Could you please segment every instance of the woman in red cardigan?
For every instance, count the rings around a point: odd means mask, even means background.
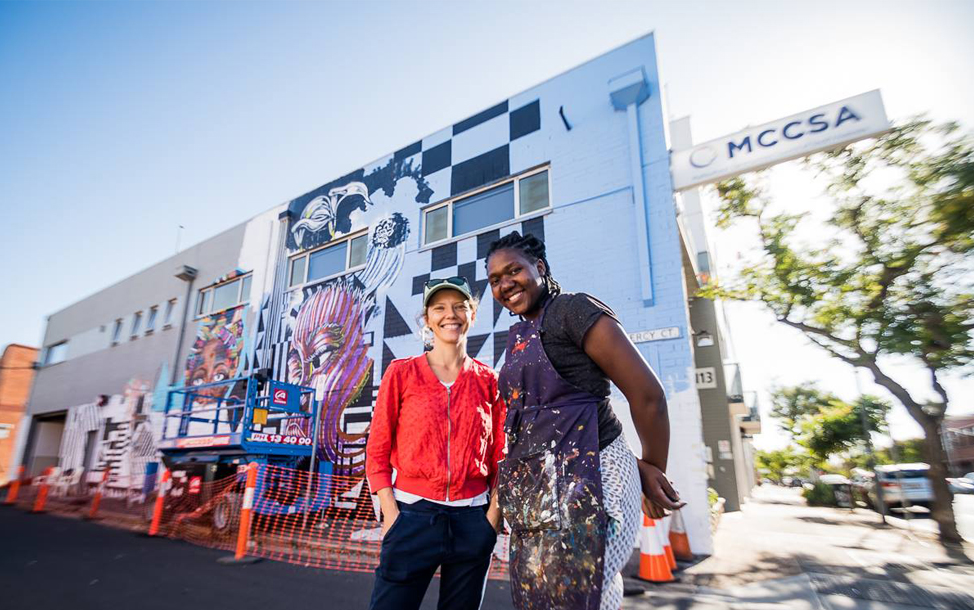
[[[383,539],[370,608],[404,610],[419,608],[434,572],[440,568],[439,609],[477,610],[481,604],[486,577],[501,518],[494,489],[498,464],[504,453],[503,425],[506,409],[498,393],[497,375],[490,367],[466,355],[467,332],[475,320],[477,304],[465,277],[428,280],[424,290],[424,335],[432,333],[432,349],[419,356],[392,361],[381,382],[367,445],[366,472],[371,491],[378,495],[381,507]]]

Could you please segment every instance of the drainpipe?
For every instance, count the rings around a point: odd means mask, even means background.
[[[197,276],[197,269],[187,265],[183,265],[178,267],[174,276],[188,283],[184,300],[184,308],[181,320],[170,381],[170,386],[174,386],[176,382],[179,369],[179,362],[181,355],[181,349],[184,339],[189,310],[193,284]]]
[[[638,106],[649,97],[649,86],[642,68],[638,68],[611,79],[608,84],[610,98],[614,108],[619,111],[625,111],[627,115],[630,155],[630,169],[632,177],[636,227],[641,296],[646,306],[653,306],[654,300],[648,227],[648,211],[645,191],[638,112]]]

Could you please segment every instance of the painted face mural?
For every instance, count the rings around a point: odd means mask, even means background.
[[[320,404],[319,446],[324,457],[346,472],[359,473],[364,467],[364,456],[367,428],[352,432],[347,431],[346,410],[359,396],[373,373],[374,359],[368,355],[372,340],[366,340],[367,329],[379,310],[377,297],[398,275],[403,265],[405,241],[409,233],[408,222],[401,214],[396,213],[376,223],[369,241],[365,268],[359,273],[305,289],[299,294],[292,295],[292,307],[287,322],[291,333],[287,347],[286,376],[288,382],[314,388]],[[288,434],[305,434],[310,431],[299,429],[298,422],[289,425]]]
[[[196,340],[186,361],[185,384],[189,387],[201,386],[226,380],[235,376],[238,371],[243,343],[242,337],[243,329],[243,308],[239,307],[201,320]],[[200,395],[216,398],[227,396],[227,386],[201,389]]]
[[[373,364],[367,353],[369,347],[363,342],[362,319],[363,292],[351,282],[335,282],[320,289],[304,301],[295,319],[287,364],[289,382],[314,388],[321,405],[322,416],[319,443],[329,460],[340,463],[352,462],[364,449],[359,446],[363,435],[348,435],[341,429],[340,422],[345,406],[360,393]]]

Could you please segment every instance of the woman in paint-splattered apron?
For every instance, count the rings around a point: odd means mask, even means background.
[[[488,277],[495,300],[523,319],[509,330],[505,360],[499,379],[501,394],[507,403],[507,456],[500,466],[499,490],[502,509],[511,529],[511,565],[512,595],[517,609],[620,609],[622,598],[621,569],[629,557],[640,522],[639,503],[651,517],[662,517],[665,510],[683,506],[664,473],[668,446],[668,421],[662,388],[607,306],[587,295],[564,295],[552,277],[542,241],[530,235],[522,236],[515,232],[491,244],[487,259]],[[607,401],[609,380],[615,382],[629,400],[634,422],[643,446],[642,459],[636,460]],[[585,371],[601,376],[605,390],[590,390]],[[565,352],[561,336],[574,337]]]

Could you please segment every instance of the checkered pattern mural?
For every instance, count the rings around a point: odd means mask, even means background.
[[[423,350],[416,315],[421,308],[422,285],[428,277],[466,276],[483,302],[478,320],[469,337],[468,352],[489,365],[501,362],[510,321],[493,302],[488,291],[484,261],[489,243],[501,234],[496,230],[431,249],[419,249],[421,207],[500,180],[540,162],[527,154],[541,127],[541,103],[538,99],[519,104],[502,103],[410,145],[374,163],[324,185],[291,201],[287,248],[292,255],[327,244],[344,236],[368,228],[367,262],[364,269],[352,275],[304,286],[281,297],[276,320],[269,319],[269,302],[261,308],[255,337],[257,366],[271,368],[275,378],[316,388],[323,406],[319,440],[324,455],[340,472],[359,472],[364,464],[364,446],[381,375],[393,359],[415,355]],[[543,237],[543,220],[539,218],[506,229],[533,232]]]

